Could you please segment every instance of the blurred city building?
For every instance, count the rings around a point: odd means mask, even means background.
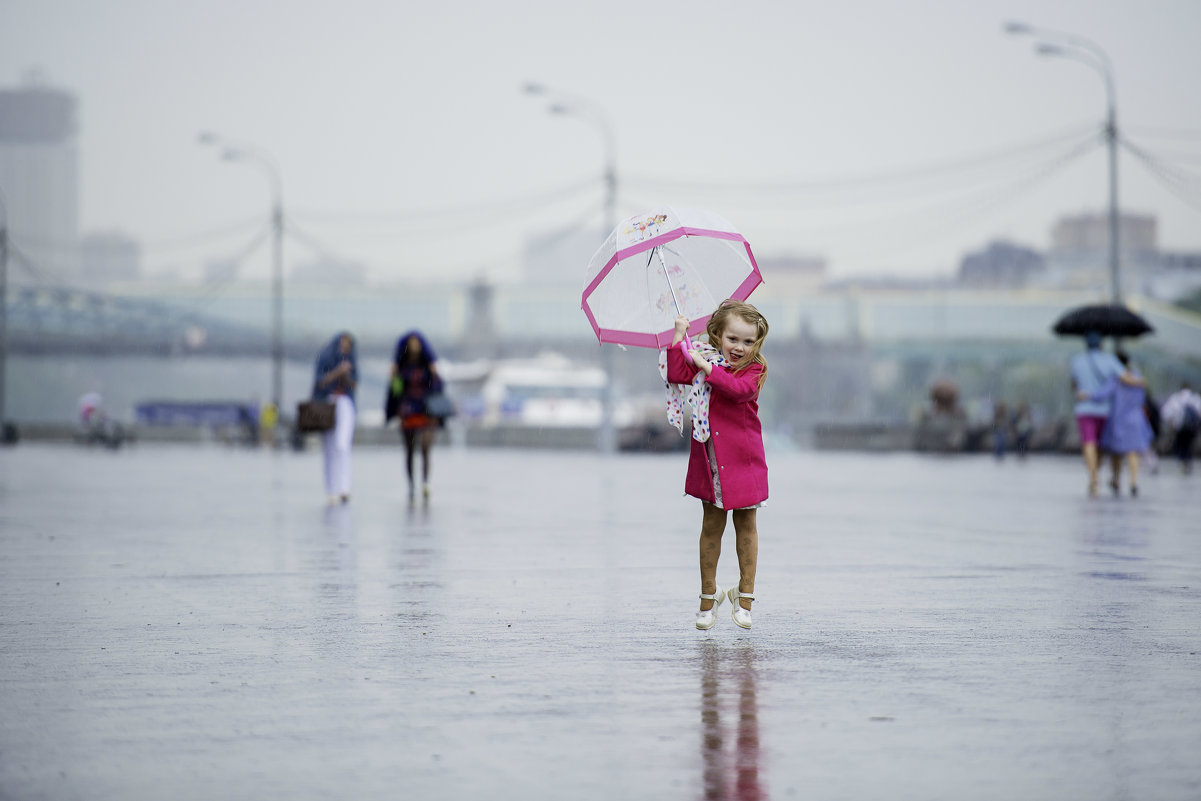
[[[300,263],[292,269],[289,280],[294,283],[318,284],[344,286],[362,286],[366,284],[366,266],[358,261],[324,257],[312,261]]]
[[[1143,289],[1149,296],[1165,300],[1177,300],[1201,289],[1201,252],[1160,252],[1156,269],[1144,282]]]
[[[958,281],[962,286],[983,289],[1010,289],[1025,286],[1042,275],[1046,268],[1045,258],[1034,249],[1004,241],[994,241],[983,249],[968,254],[961,261],[958,273]]]
[[[77,132],[77,101],[73,94],[47,86],[40,73],[32,72],[25,76],[23,84],[14,88],[0,88],[0,189],[7,200],[9,239],[17,263],[25,268],[11,271],[9,279],[21,284],[33,273],[43,278],[78,278],[79,194]]]
[[[1010,290],[1026,288],[1090,292],[1107,297],[1109,293],[1109,227],[1107,215],[1097,213],[1061,217],[1052,227],[1048,249],[1045,254],[1026,246],[997,241],[963,257],[955,280],[959,287],[982,290]],[[1124,295],[1141,295],[1164,301],[1175,301],[1201,288],[1201,252],[1167,252],[1159,250],[1157,218],[1148,215],[1122,214],[1119,221],[1120,269]],[[911,283],[908,288],[919,289],[919,285]]]
[[[462,339],[464,351],[472,358],[482,358],[495,356],[500,351],[494,313],[494,301],[495,287],[483,279],[477,279],[468,289],[468,312]]]
[[[1109,240],[1110,234],[1107,214],[1086,214],[1062,217],[1052,228],[1047,259],[1047,270],[1041,284],[1058,288],[1092,288],[1108,282]],[[1130,213],[1120,214],[1118,225],[1119,252],[1123,294],[1140,291],[1143,284],[1157,270],[1159,257],[1157,246],[1157,222],[1154,217]]]
[[[238,258],[225,258],[211,259],[204,264],[202,273],[204,284],[213,284],[234,280],[241,268],[242,263]],[[156,283],[164,280],[160,272],[155,278]],[[167,280],[174,281],[178,279],[178,273],[170,276]]]
[[[82,276],[87,284],[105,284],[116,281],[132,281],[142,278],[142,250],[139,242],[126,234],[116,231],[87,233],[80,239],[80,260]]]
[[[824,257],[813,255],[776,255],[760,256],[756,253],[756,260],[766,283],[756,293],[770,297],[784,297],[815,292],[819,290],[828,278],[827,264]]]
[[[524,277],[526,282],[532,284],[568,286],[581,288],[588,264],[592,256],[610,233],[600,228],[584,227],[570,227],[529,237],[526,243],[524,258]]]

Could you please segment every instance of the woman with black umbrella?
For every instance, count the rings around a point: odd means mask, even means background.
[[[1089,474],[1088,492],[1091,497],[1097,494],[1099,460],[1098,443],[1113,403],[1109,398],[1095,399],[1096,394],[1112,379],[1128,384],[1130,379],[1123,378],[1124,367],[1114,355],[1101,350],[1102,335],[1117,337],[1136,337],[1154,331],[1153,327],[1144,319],[1121,304],[1099,304],[1079,307],[1064,314],[1053,326],[1054,333],[1061,336],[1085,336],[1086,352],[1075,354],[1070,365],[1072,388],[1077,400],[1074,410],[1080,437],[1082,454]]]

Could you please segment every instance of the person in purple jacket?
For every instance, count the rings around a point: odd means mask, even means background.
[[[768,475],[757,401],[768,370],[761,350],[768,331],[768,322],[754,306],[741,301],[726,300],[715,310],[706,327],[708,345],[686,340],[689,321],[685,316],[676,317],[673,341],[667,352],[667,382],[690,386],[693,409],[693,434],[684,492],[701,500],[703,512],[699,548],[701,591],[696,627],[705,631],[716,624],[716,609],[727,597],[731,603],[734,622],[742,628],[750,628],[758,549],[757,510],[768,498]],[[727,517],[732,511],[740,573],[739,583],[723,594],[715,579]]]

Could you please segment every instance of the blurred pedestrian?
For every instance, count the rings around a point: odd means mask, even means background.
[[[1074,410],[1080,438],[1082,454],[1088,473],[1088,492],[1091,497],[1097,495],[1099,463],[1098,440],[1110,412],[1111,400],[1093,400],[1092,396],[1112,378],[1121,375],[1124,369],[1115,356],[1101,349],[1102,336],[1096,332],[1090,332],[1085,335],[1086,352],[1075,354],[1070,363],[1071,386],[1077,398]]]
[[[1034,427],[1031,413],[1028,402],[1023,401],[1018,404],[1013,417],[1012,425],[1014,436],[1014,448],[1019,458],[1023,458],[1028,454]]]
[[[103,421],[105,417],[102,396],[97,392],[91,391],[82,395],[77,402],[77,412],[80,428],[89,428]]]
[[[409,499],[415,496],[414,456],[419,448],[422,459],[422,494],[427,500],[430,495],[431,451],[434,437],[441,420],[429,411],[428,402],[433,394],[442,390],[442,381],[438,374],[436,354],[420,331],[413,330],[405,334],[398,340],[391,369],[389,397],[386,419],[397,416],[400,422],[400,430],[406,453],[406,469]]]
[[[90,445],[100,444],[115,449],[121,446],[125,437],[124,430],[117,421],[110,419],[107,414],[102,396],[97,392],[93,391],[84,394],[78,399],[77,410],[79,426],[75,436],[77,441]]]
[[[336,335],[319,354],[315,367],[312,395],[313,400],[325,400],[335,403],[335,427],[323,432],[323,455],[325,488],[329,504],[347,503],[350,498],[352,473],[351,466],[351,450],[355,427],[356,409],[354,400],[358,377],[355,341],[351,333],[343,331]]]
[[[728,597],[736,625],[750,629],[757,564],[757,511],[768,499],[768,475],[757,401],[767,373],[767,362],[760,351],[768,332],[768,322],[754,306],[743,302],[727,300],[712,314],[706,329],[708,343],[686,342],[689,320],[682,315],[676,318],[674,338],[660,364],[668,384],[684,385],[675,390],[669,385],[669,418],[682,430],[682,409],[678,396],[686,392],[693,409],[692,440],[684,492],[701,500],[703,513],[699,547],[701,594],[695,627],[706,631],[716,624],[716,608]],[[727,517],[732,509],[740,574],[739,583],[724,593],[715,579]]]
[[[993,451],[995,459],[999,460],[1003,458],[1009,443],[1011,422],[1009,418],[1007,405],[1003,402],[999,402],[994,405],[993,432]]]
[[[1152,440],[1152,431],[1143,408],[1146,396],[1144,379],[1131,365],[1129,355],[1121,350],[1115,355],[1124,368],[1122,375],[1108,379],[1105,385],[1085,399],[1110,401],[1112,405],[1111,412],[1107,419],[1100,441],[1102,449],[1111,455],[1113,472],[1111,487],[1115,496],[1120,494],[1121,465],[1124,458],[1128,470],[1131,496],[1138,496],[1138,476],[1140,455],[1149,448]]]
[[[243,443],[248,446],[257,446],[259,442],[259,410],[256,404],[239,404],[238,409],[238,417],[243,429]]]
[[[1194,391],[1186,380],[1177,391],[1168,397],[1161,410],[1161,420],[1172,434],[1171,453],[1180,461],[1182,472],[1191,473],[1194,445],[1198,432],[1201,428],[1201,395]]]
[[[1162,432],[1160,405],[1151,393],[1148,386],[1144,403],[1144,410],[1152,432],[1152,437],[1150,445],[1144,456],[1149,472],[1153,475],[1157,474],[1159,461],[1158,450]]]
[[[275,439],[275,430],[278,423],[278,409],[274,402],[268,402],[261,407],[259,417],[259,424],[260,440],[263,445],[274,445]]]

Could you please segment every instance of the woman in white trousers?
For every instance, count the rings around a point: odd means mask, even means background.
[[[331,504],[339,501],[345,503],[349,501],[352,475],[351,450],[355,427],[355,405],[353,400],[345,394],[333,395],[335,406],[335,427],[323,432],[324,472],[326,494]]]
[[[341,332],[321,351],[316,363],[312,396],[314,400],[327,400],[335,404],[335,426],[323,433],[323,452],[325,489],[329,504],[346,503],[350,500],[352,470],[351,465],[351,450],[355,427],[355,411],[354,394],[358,376],[354,337],[348,332]]]

